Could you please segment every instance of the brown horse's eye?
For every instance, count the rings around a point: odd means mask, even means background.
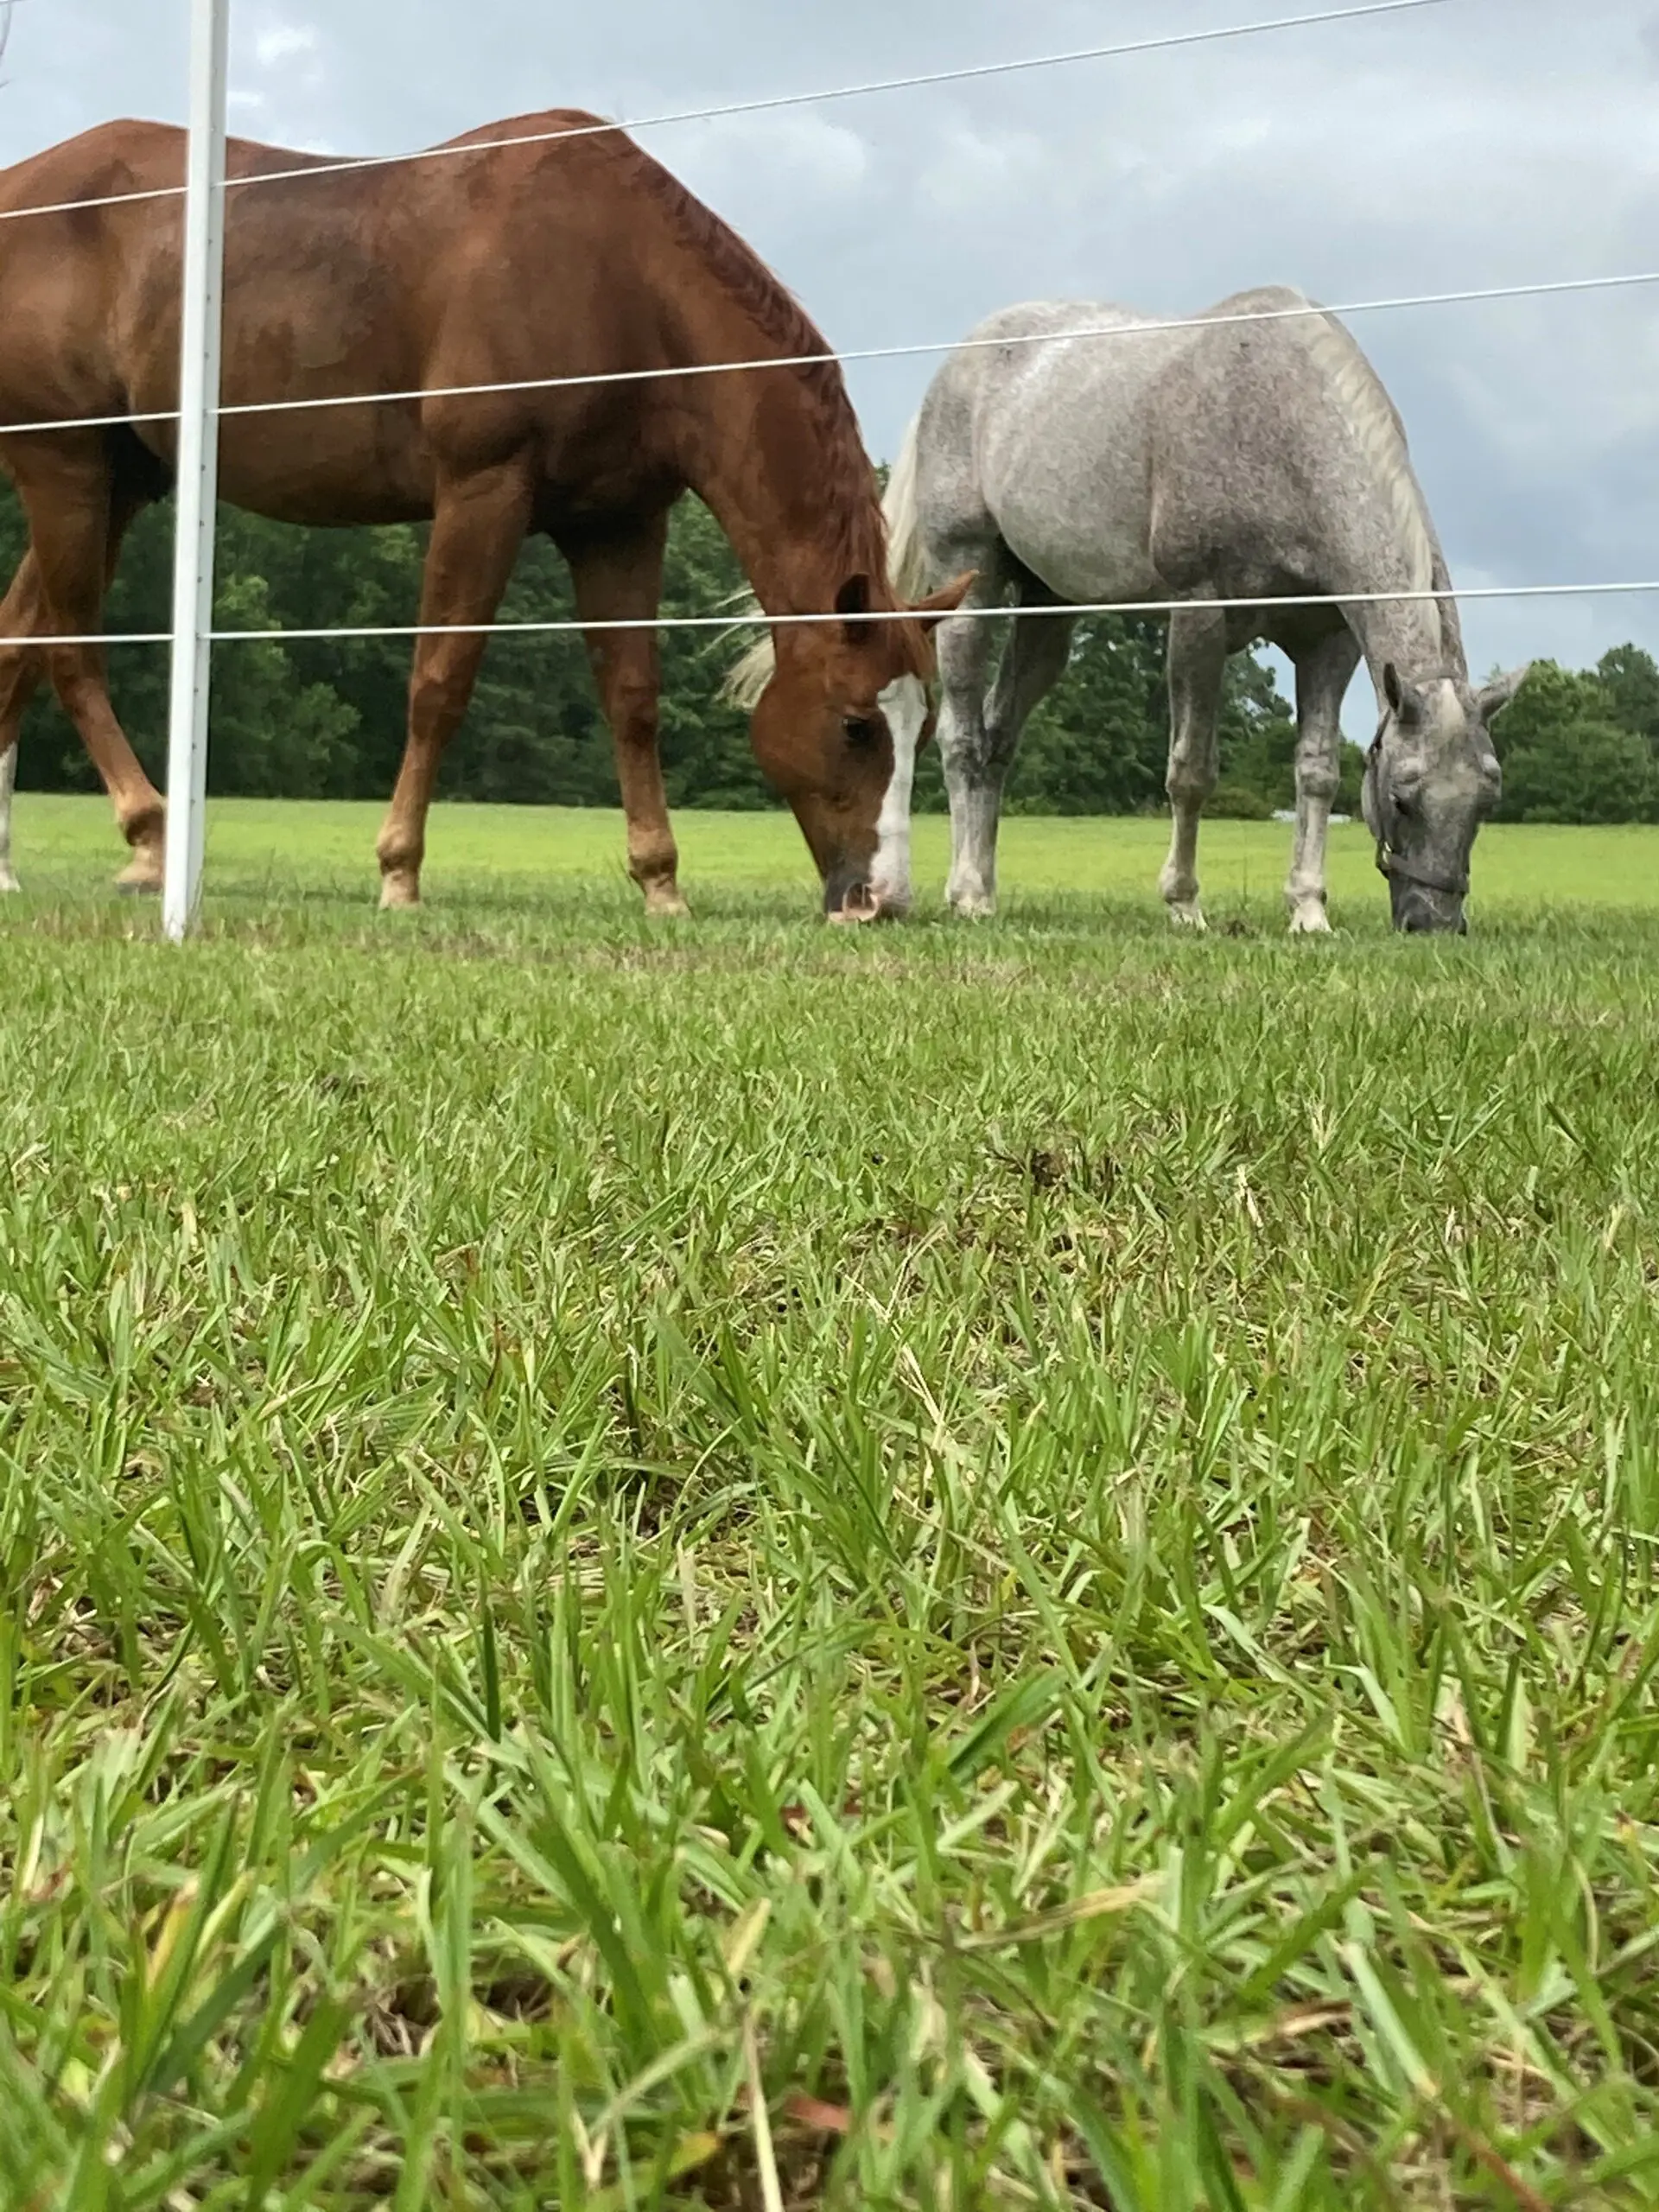
[[[882,726],[877,719],[853,716],[843,718],[843,731],[849,745],[860,748],[872,747],[879,741]]]

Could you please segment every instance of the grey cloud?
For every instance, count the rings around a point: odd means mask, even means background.
[[[1111,297],[1179,313],[1258,281],[1291,281],[1331,301],[1639,269],[1659,262],[1659,16],[1618,0],[1461,0],[1415,13],[649,134],[648,144],[751,238],[843,346],[954,340],[991,308],[1027,296]],[[1249,19],[1262,0],[1075,0],[1016,12],[999,0],[842,0],[834,10],[763,0],[634,0],[627,11],[550,10],[521,0],[238,0],[234,26],[237,128],[292,143],[387,151],[541,105],[574,103],[628,116]],[[1659,570],[1659,287],[1652,292],[1375,314],[1352,324],[1396,397],[1459,582],[1592,580]],[[180,112],[183,72],[184,0],[25,0],[0,101],[0,160],[118,111]],[[1659,648],[1659,601],[1470,605],[1465,623],[1478,665],[1545,652],[1583,661],[1629,635]],[[890,454],[934,364],[912,360],[856,366],[851,378],[874,451]]]

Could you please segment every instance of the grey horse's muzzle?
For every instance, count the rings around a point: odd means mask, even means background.
[[[1393,925],[1405,933],[1468,934],[1463,904],[1470,887],[1467,868],[1455,875],[1437,874],[1417,866],[1378,838],[1376,865],[1389,883]]]

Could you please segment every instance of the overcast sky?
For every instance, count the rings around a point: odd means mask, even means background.
[[[1247,284],[1286,281],[1329,302],[1659,268],[1659,7],[1650,0],[1452,0],[1419,11],[722,122],[654,129],[643,142],[756,245],[840,346],[952,340],[991,308],[1027,297],[1111,298],[1168,313],[1195,309]],[[532,0],[233,0],[232,127],[249,136],[336,151],[397,150],[541,106],[578,104],[622,118],[1319,9],[1329,0],[639,0],[609,7]],[[1465,586],[1659,577],[1659,286],[1618,294],[1356,315],[1351,325],[1400,404],[1457,583]],[[18,0],[0,105],[0,162],[114,115],[182,116],[188,0]],[[1659,650],[1659,597],[1468,606],[1465,620],[1476,673],[1539,652],[1581,664],[1630,636]],[[850,378],[873,453],[888,456],[935,364],[913,360],[854,369]],[[1370,737],[1370,699],[1351,702],[1351,725]]]

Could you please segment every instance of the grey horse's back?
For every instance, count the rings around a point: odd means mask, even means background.
[[[1412,466],[1404,425],[1387,390],[1354,337],[1335,315],[1294,289],[1272,285],[1236,294],[1195,318],[1197,338],[1167,367],[1160,385],[1151,462],[1167,486],[1166,512],[1186,495],[1203,510],[1193,543],[1213,542],[1217,506],[1229,517],[1240,539],[1273,540],[1282,556],[1300,539],[1353,532],[1346,558],[1363,570],[1402,564],[1405,582],[1426,589],[1442,562],[1426,502]],[[1251,588],[1236,570],[1236,588]]]

